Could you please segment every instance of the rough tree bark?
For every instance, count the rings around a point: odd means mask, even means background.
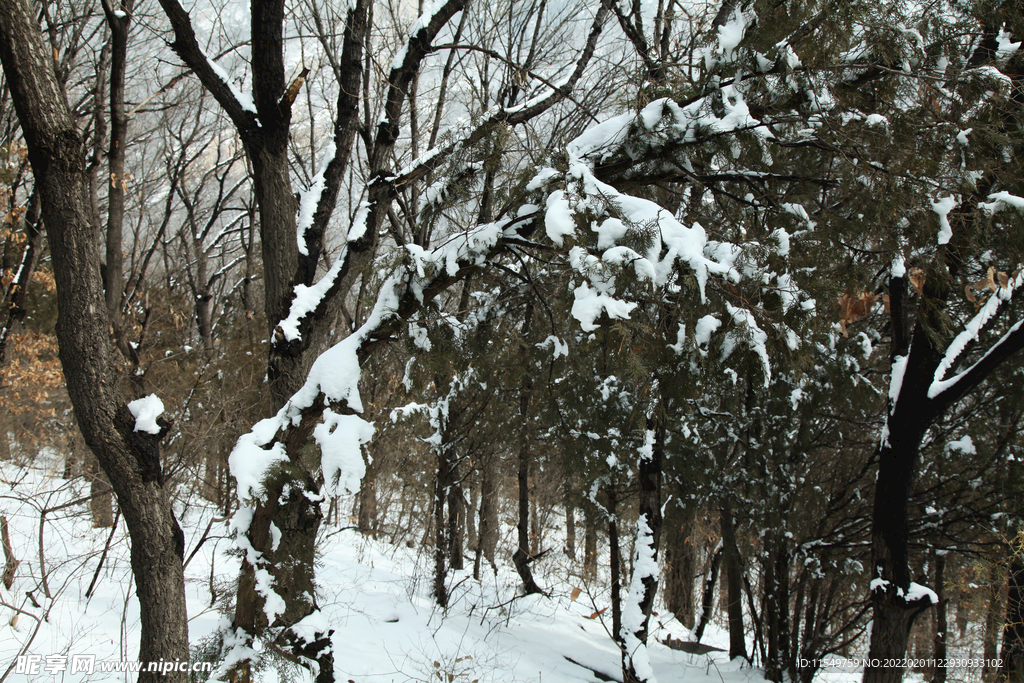
[[[60,357],[72,405],[84,437],[110,479],[129,530],[131,542],[131,563],[137,586],[142,630],[139,659],[143,661],[188,661],[188,643],[183,571],[184,537],[171,508],[159,458],[159,442],[166,426],[158,436],[134,431],[135,421],[115,383],[110,327],[100,268],[100,236],[92,219],[84,146],[53,70],[53,60],[32,14],[21,0],[0,0],[0,57],[29,151],[29,157],[40,195],[42,217],[47,230],[57,288],[58,311],[57,332]],[[188,681],[186,672],[142,672],[139,681]]]
[[[916,617],[933,604],[927,592],[911,590],[908,503],[919,458],[919,449],[927,429],[951,406],[977,387],[1004,362],[1024,346],[1024,333],[1018,328],[1009,332],[991,347],[983,358],[958,375],[938,393],[929,394],[945,352],[942,338],[944,303],[949,295],[949,285],[938,268],[925,282],[912,332],[909,321],[909,282],[905,274],[890,279],[890,316],[893,332],[892,365],[898,379],[892,390],[884,435],[875,451],[879,466],[875,489],[872,520],[873,579],[872,584],[873,624],[869,656],[873,661],[898,660],[905,656],[911,628]],[[899,667],[869,667],[865,670],[864,683],[900,683],[904,672]],[[1009,304],[1009,299],[1003,301],[986,326],[1005,312]]]
[[[665,525],[667,529],[665,548],[665,564],[663,572],[664,596],[666,608],[675,615],[677,620],[689,629],[695,627],[695,611],[694,590],[695,562],[693,541],[691,535],[695,517],[691,511],[683,511],[677,503],[668,506]]]
[[[726,578],[727,607],[729,635],[729,658],[746,657],[744,626],[743,622],[742,595],[743,587],[741,558],[736,538],[735,521],[731,506],[726,503],[720,507],[720,518]]]
[[[1002,663],[996,680],[1012,683],[1020,683],[1024,678],[1024,559],[1022,555],[1024,551],[1019,544],[1020,536],[1007,569],[1007,590],[1006,611],[1000,655]]]

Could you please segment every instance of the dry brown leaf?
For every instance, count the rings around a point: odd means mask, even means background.
[[[577,600],[582,591],[579,587],[574,587],[571,592],[570,596],[570,600],[573,601]]]
[[[917,294],[922,294],[923,288],[925,281],[925,275],[923,269],[919,268],[912,268],[909,272],[909,280],[912,287]]]

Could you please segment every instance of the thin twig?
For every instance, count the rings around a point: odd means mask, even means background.
[[[87,601],[91,596],[104,563],[106,557],[119,523],[121,512],[120,507],[118,507],[110,532],[91,582],[85,594]]]

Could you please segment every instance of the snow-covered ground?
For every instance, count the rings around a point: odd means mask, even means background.
[[[335,631],[336,680],[357,682],[428,681],[441,683],[512,682],[561,683],[598,681],[592,670],[620,679],[619,655],[598,612],[608,607],[606,595],[592,601],[576,567],[559,553],[549,553],[537,568],[539,582],[551,591],[551,596],[517,597],[518,575],[508,566],[484,570],[482,582],[473,581],[471,572],[455,572],[450,579],[452,599],[445,614],[432,601],[429,557],[424,549],[369,539],[350,529],[325,526],[319,600]],[[11,543],[20,565],[11,591],[0,587],[0,677],[10,681],[111,681],[136,679],[132,673],[69,673],[74,655],[93,655],[96,661],[134,661],[138,654],[139,622],[123,523],[117,529],[91,597],[85,597],[111,531],[92,528],[86,502],[60,507],[88,495],[87,483],[81,478],[68,482],[60,479],[61,459],[40,457],[31,468],[0,462],[0,514],[8,519]],[[191,641],[195,650],[224,617],[217,604],[230,596],[239,563],[225,551],[230,545],[223,523],[215,526],[186,569]],[[657,680],[729,683],[763,680],[761,671],[729,662],[723,653],[690,655],[653,643],[649,653]],[[189,556],[216,513],[198,497],[179,511]],[[654,618],[655,637],[689,639],[686,628],[662,615]],[[18,654],[38,655],[39,674],[16,673]],[[702,642],[727,647],[727,634],[711,626]],[[259,680],[274,683],[287,677],[270,667]],[[860,677],[853,673],[829,674],[828,683],[840,683]],[[63,662],[64,671],[46,672],[47,664]],[[292,669],[298,680],[309,680],[308,674]]]

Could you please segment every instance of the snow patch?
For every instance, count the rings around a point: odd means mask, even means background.
[[[933,200],[931,208],[933,212],[938,215],[940,223],[940,231],[938,237],[938,245],[948,244],[952,236],[952,229],[948,219],[949,212],[958,205],[958,201],[953,197],[949,197]]]
[[[130,402],[127,407],[135,418],[134,431],[158,435],[161,430],[156,420],[164,413],[164,406],[161,400],[153,393],[143,398]]]

